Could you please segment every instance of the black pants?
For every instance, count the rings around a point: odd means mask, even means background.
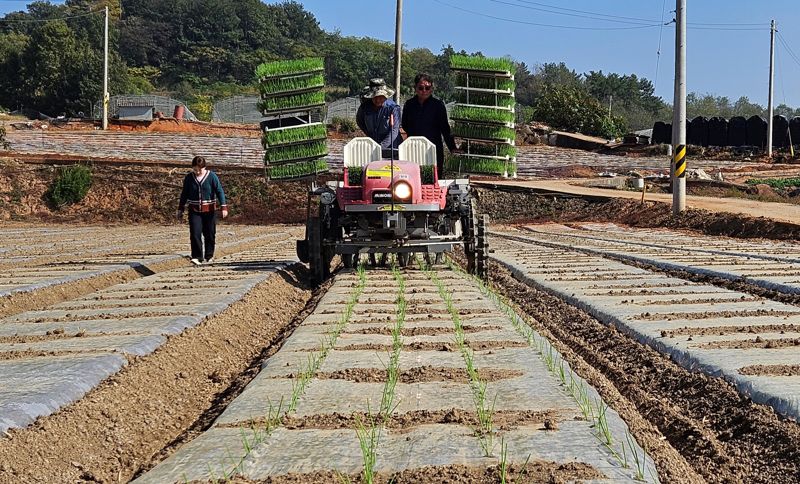
[[[206,260],[210,259],[214,256],[215,246],[216,220],[216,211],[202,213],[189,210],[189,221],[191,248],[191,258],[201,260]],[[205,249],[205,258],[203,249]]]
[[[436,144],[437,168],[438,177],[443,180],[444,176],[444,150],[443,145],[440,141],[440,143]]]

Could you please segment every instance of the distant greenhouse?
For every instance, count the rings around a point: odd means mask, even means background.
[[[197,121],[196,117],[186,106],[183,102],[169,97],[154,95],[118,95],[110,98],[108,114],[109,118],[136,119],[146,120],[151,119],[155,113],[160,112],[165,116],[173,116],[177,106],[183,111],[182,118],[189,121]],[[98,101],[94,106],[92,118],[99,119],[102,117],[102,101]]]
[[[258,106],[262,100],[260,96],[233,96],[214,103],[212,111],[212,121],[222,123],[259,124],[264,118]],[[318,116],[314,116],[313,122],[319,122]]]

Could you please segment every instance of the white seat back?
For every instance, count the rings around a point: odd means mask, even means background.
[[[422,136],[410,136],[399,147],[399,159],[401,160],[414,162],[420,166],[435,166],[437,158],[436,155],[436,145],[426,138]]]
[[[356,137],[346,144],[343,151],[344,167],[348,168],[355,167],[366,167],[371,161],[377,161],[381,159],[381,146],[369,137]]]

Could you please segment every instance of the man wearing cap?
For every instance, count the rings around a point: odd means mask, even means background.
[[[369,85],[362,92],[362,102],[356,114],[356,122],[360,129],[372,139],[381,145],[383,158],[397,157],[397,149],[402,141],[399,132],[401,121],[401,110],[399,105],[390,98],[395,92],[388,87],[382,78],[370,79]]]
[[[411,98],[403,105],[402,125],[408,136],[423,136],[436,145],[437,161],[437,168],[439,176],[443,175],[444,152],[443,145],[443,138],[451,153],[457,150],[450,128],[445,105],[441,100],[432,96],[433,82],[429,75],[421,73],[414,78],[415,96]]]

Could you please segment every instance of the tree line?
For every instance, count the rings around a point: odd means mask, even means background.
[[[314,15],[294,0],[269,5],[257,0],[68,0],[61,6],[42,1],[31,2],[26,11],[10,13],[0,19],[0,106],[7,109],[30,108],[52,115],[90,113],[102,90],[103,40],[103,7],[110,7],[110,90],[112,94],[162,93],[183,99],[198,117],[209,119],[213,101],[236,94],[256,93],[253,70],[261,62],[318,55],[325,58],[328,101],[357,94],[370,77],[393,78],[394,44],[372,38],[347,36],[322,30]],[[526,120],[539,120],[558,128],[611,137],[628,130],[652,127],[653,121],[671,119],[671,107],[654,93],[653,82],[636,76],[594,71],[579,74],[562,63],[548,63],[531,66],[516,61],[517,98]],[[413,95],[413,78],[417,72],[427,72],[436,79],[436,93],[446,101],[456,100],[448,58],[453,53],[468,54],[447,44],[436,53],[427,48],[406,49],[403,53],[400,93],[405,98]],[[718,115],[728,109],[752,110],[746,114],[762,114],[763,108],[743,98],[732,105],[726,98],[692,94],[688,99],[689,114]]]

